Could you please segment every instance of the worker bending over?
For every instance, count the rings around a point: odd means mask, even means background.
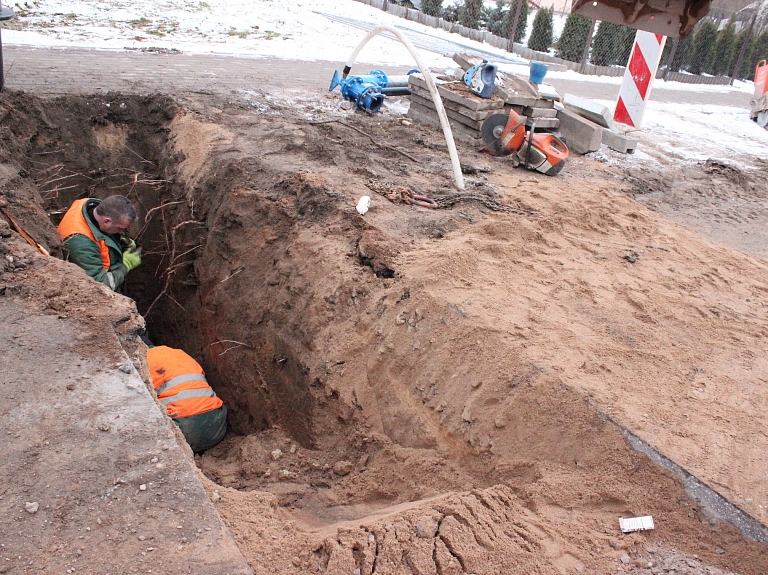
[[[227,411],[222,401],[210,387],[198,362],[182,350],[163,346],[153,346],[149,340],[143,339],[148,346],[147,357],[153,386],[160,402],[166,406],[168,414],[179,427],[193,452],[202,452],[218,444],[223,438],[227,429],[226,420]]]
[[[140,249],[136,248],[135,242],[124,237],[131,224],[136,220],[136,212],[129,199],[119,194],[102,200],[91,198],[76,200],[66,213],[58,228],[63,244],[66,259],[84,269],[89,276],[116,291],[121,291],[127,273],[138,266],[141,262]]]

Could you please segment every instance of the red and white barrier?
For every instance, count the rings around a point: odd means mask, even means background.
[[[640,127],[646,103],[648,99],[663,50],[666,38],[665,36],[646,31],[638,30],[636,34],[634,45],[625,73],[614,115],[614,120],[636,128]]]

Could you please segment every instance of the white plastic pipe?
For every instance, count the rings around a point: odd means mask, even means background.
[[[439,93],[432,77],[416,49],[407,37],[400,31],[390,26],[380,25],[371,30],[355,49],[347,62],[343,75],[345,79],[348,75],[350,70],[362,48],[374,37],[383,32],[390,32],[405,45],[413,57],[418,67],[422,72],[435,105],[448,148],[453,168],[456,187],[461,190],[465,189],[463,177],[457,152],[450,125]]]

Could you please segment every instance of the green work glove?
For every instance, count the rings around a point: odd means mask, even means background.
[[[120,236],[120,243],[124,251],[129,250],[136,250],[137,246],[135,240],[131,239],[124,235]]]
[[[131,247],[123,253],[123,262],[128,272],[129,272],[137,267],[141,264],[141,256],[139,252],[140,251],[136,251],[135,247]]]

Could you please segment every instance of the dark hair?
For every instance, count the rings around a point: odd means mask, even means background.
[[[120,195],[113,195],[103,200],[97,207],[99,216],[109,217],[114,220],[119,221],[127,218],[131,223],[137,220],[137,215],[135,209],[127,197]]]

